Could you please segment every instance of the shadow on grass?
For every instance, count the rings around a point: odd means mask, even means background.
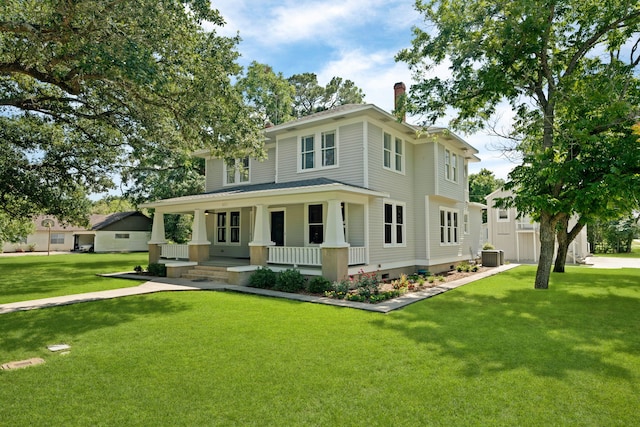
[[[576,269],[562,275],[554,275],[549,290],[534,290],[532,270],[519,268],[492,278],[469,285],[446,294],[414,305],[381,319],[372,320],[375,326],[397,331],[434,352],[444,361],[452,361],[460,366],[462,374],[471,377],[488,373],[524,369],[540,376],[565,378],[570,371],[588,371],[611,377],[631,378],[629,364],[620,361],[640,357],[640,339],[637,332],[640,327],[640,274],[621,272],[615,274]]]
[[[31,311],[16,312],[2,315],[2,333],[0,337],[0,349],[9,353],[15,353],[41,351],[45,346],[61,341],[71,345],[75,337],[91,331],[117,326],[128,322],[132,322],[147,316],[163,316],[188,310],[190,306],[173,298],[168,298],[159,294],[128,297],[49,308]]]

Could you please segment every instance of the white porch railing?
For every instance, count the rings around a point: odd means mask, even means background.
[[[187,244],[162,244],[161,247],[161,258],[174,259],[189,259],[189,249]]]
[[[268,263],[277,264],[296,265],[319,266],[321,265],[321,249],[318,247],[297,247],[275,246],[270,246],[269,248]]]
[[[322,266],[322,260],[321,249],[318,247],[296,247],[270,246],[268,254],[268,263],[275,264],[293,265]],[[366,264],[366,247],[348,247],[349,258],[348,265]]]
[[[349,256],[348,265],[366,264],[366,247],[349,247]]]
[[[538,229],[538,225],[537,223],[533,223],[529,221],[520,221],[516,222],[516,227],[518,231],[537,231]]]

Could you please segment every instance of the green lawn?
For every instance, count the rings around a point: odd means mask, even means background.
[[[219,292],[188,292],[155,294],[1,315],[0,363],[32,357],[45,357],[47,364],[14,371],[0,371],[0,422],[16,426],[51,425],[152,426],[259,425],[272,426],[349,426],[572,425],[627,426],[640,424],[640,270],[599,270],[569,266],[566,274],[553,276],[547,292],[532,289],[534,267],[524,266],[412,305],[389,315],[254,296]],[[64,342],[73,346],[69,355],[49,353],[45,345]]]
[[[128,271],[133,271],[134,266],[139,265],[146,266],[148,262],[148,253],[103,254],[84,253],[78,254],[42,256],[36,255],[8,257],[0,257],[0,304],[58,296],[134,286],[145,281],[134,281],[100,277],[95,274]]]

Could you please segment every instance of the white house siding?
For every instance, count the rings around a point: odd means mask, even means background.
[[[483,207],[474,203],[470,203],[468,207],[469,217],[469,235],[464,236],[468,246],[472,246],[473,253],[476,255],[480,253],[481,249],[487,238],[484,231],[487,228],[483,227],[482,216]]]
[[[465,260],[469,258],[468,244],[464,234],[463,225],[463,218],[465,206],[465,202],[456,202],[440,196],[426,196],[424,202],[427,207],[427,216],[426,221],[428,229],[428,240],[429,246],[427,254],[427,260],[430,265],[436,265],[446,263],[452,263]],[[442,244],[440,240],[440,208],[452,209],[458,212],[458,230],[459,244]]]
[[[434,143],[418,144],[413,148],[414,154],[412,158],[414,174],[414,189],[413,200],[415,201],[413,213],[415,220],[415,247],[416,259],[427,259],[427,234],[425,217],[426,213],[424,198],[426,194],[432,194],[435,190],[435,176],[433,155]]]
[[[267,150],[267,158],[261,161],[253,158],[250,159],[250,180],[247,184],[251,184],[270,183],[275,181],[275,175],[276,151],[274,147]],[[206,173],[205,192],[220,190],[224,187],[224,159],[206,159]],[[245,183],[231,184],[234,185],[241,185]]]
[[[416,239],[415,224],[414,181],[413,183],[414,164],[412,160],[414,155],[414,146],[408,141],[405,135],[370,122],[368,128],[369,143],[368,150],[368,168],[369,188],[390,194],[389,201],[405,203],[405,211],[406,223],[405,238],[406,246],[384,247],[384,218],[383,214],[385,200],[378,198],[372,200],[369,209],[369,227],[370,263],[383,265],[407,265],[412,264],[415,259],[415,246]],[[383,132],[389,133],[394,137],[402,138],[405,142],[404,147],[405,169],[403,174],[383,168]]]
[[[42,251],[47,251],[48,247],[49,235],[47,231],[37,231],[26,237],[26,243],[5,243],[2,248],[4,252],[15,252],[17,248],[19,248],[26,251],[30,245],[35,244],[35,251],[41,252]],[[64,234],[64,244],[50,244],[50,251],[69,251],[73,250],[74,239],[72,231],[52,231],[52,234]]]
[[[439,143],[437,146],[437,151],[438,177],[437,190],[432,193],[452,199],[461,201],[465,200],[465,188],[466,179],[464,175],[464,160],[461,152],[456,150],[451,147]],[[445,149],[449,149],[450,151],[458,156],[457,183],[446,179],[445,164]]]
[[[347,204],[347,242],[354,247],[364,247],[366,242],[365,241],[365,206],[357,204]]]
[[[148,251],[148,242],[150,238],[150,232],[138,231],[102,231],[98,230],[95,235],[94,244],[94,248],[95,252],[117,252],[140,251]],[[116,235],[125,235],[129,238],[116,238]]]
[[[340,181],[348,184],[362,186],[364,185],[363,144],[363,124],[361,120],[337,127],[323,126],[298,131],[295,136],[290,135],[278,140],[278,182],[288,182],[325,177]],[[324,168],[302,171],[298,171],[299,163],[299,138],[304,136],[334,130],[337,136],[337,167]],[[316,157],[316,162],[321,160]]]

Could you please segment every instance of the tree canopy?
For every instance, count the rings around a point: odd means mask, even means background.
[[[567,216],[580,211],[597,187],[595,181],[589,187],[583,178],[588,177],[589,156],[576,156],[597,140],[603,147],[626,138],[622,129],[630,130],[629,118],[636,116],[634,71],[640,61],[640,9],[637,2],[618,0],[604,3],[593,0],[508,1],[500,0],[489,3],[477,0],[417,1],[416,6],[429,22],[429,32],[416,27],[411,48],[399,53],[398,59],[408,62],[420,81],[410,89],[411,107],[430,121],[442,116],[450,106],[457,112],[452,124],[455,128],[474,129],[482,127],[502,102],[508,102],[516,113],[514,129],[521,142],[517,148],[524,153],[524,163],[510,175],[507,184],[517,194],[511,202],[520,212],[533,214],[540,222],[541,251],[535,282],[535,288],[547,288],[552,261],[557,226],[564,224]],[[617,175],[625,184],[608,187],[610,200],[633,181],[635,164],[631,161],[614,167],[606,162],[599,182],[609,181]],[[611,95],[611,88],[601,76],[617,76],[615,80],[629,83],[614,98],[614,109],[597,110],[605,105],[597,101]],[[449,64],[449,75],[443,78],[430,74],[435,65]],[[599,117],[600,126],[586,126],[591,117]],[[614,162],[622,162],[621,157],[614,157]],[[571,115],[578,108],[580,116]]]
[[[496,178],[493,172],[483,167],[477,174],[470,174],[468,179],[469,183],[469,200],[472,202],[485,203],[485,197],[494,191],[502,187],[505,183],[503,179]]]
[[[206,148],[219,155],[261,150],[260,129],[231,80],[242,71],[236,62],[238,39],[218,36],[215,31],[205,32],[200,25],[205,21],[221,26],[223,19],[207,0],[73,1],[53,0],[31,1],[7,0],[0,3],[0,211],[13,219],[25,218],[38,213],[52,214],[63,220],[85,223],[90,206],[86,194],[112,189],[114,174],[136,165],[136,160],[167,151],[186,152]]]

